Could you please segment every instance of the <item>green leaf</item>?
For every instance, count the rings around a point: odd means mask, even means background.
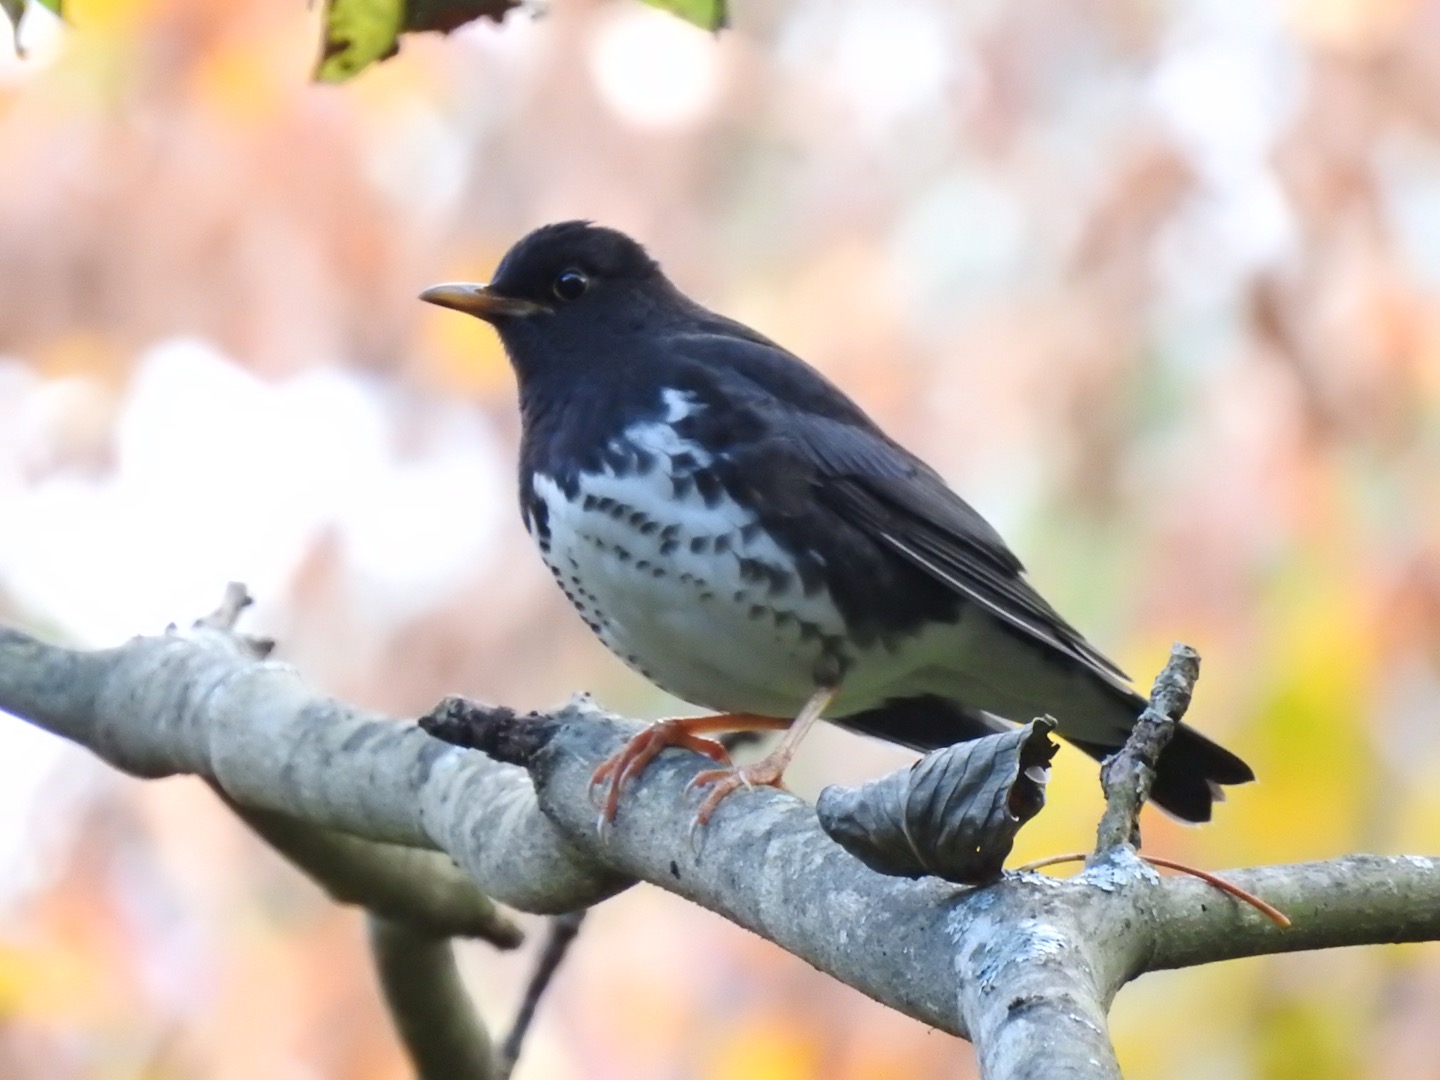
[[[40,4],[53,12],[58,16],[63,17],[64,13],[62,9],[63,0],[37,0]],[[20,5],[23,7],[25,0],[19,0]]]
[[[644,0],[647,4],[667,11],[706,30],[717,31],[728,26],[728,0]]]
[[[404,19],[403,0],[330,0],[326,5],[324,39],[321,57],[316,70],[316,79],[327,82],[338,82],[347,80],[372,63],[387,58],[398,50],[397,38]]]

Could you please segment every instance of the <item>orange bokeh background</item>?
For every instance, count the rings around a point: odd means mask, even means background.
[[[1260,777],[1199,830],[1151,817],[1146,847],[1206,867],[1440,848],[1440,3],[1412,0],[1296,0],[1276,4],[740,0],[718,39],[629,0],[552,0],[546,12],[407,41],[400,55],[340,87],[309,83],[319,17],[294,0],[72,0],[69,28],[34,10],[22,30],[30,58],[0,60],[0,617],[58,640],[98,646],[204,613],[236,577],[260,598],[250,625],[324,690],[403,717],[452,692],[534,708],[587,688],[615,710],[658,717],[680,708],[608,657],[552,587],[514,510],[514,384],[488,329],[414,300],[426,284],[486,277],[507,245],[535,224],[586,216],[640,236],[688,293],[782,341],[833,376],[1002,528],[1047,596],[1144,683],[1181,638],[1205,657],[1193,720],[1250,759]],[[337,908],[236,823],[197,780],[138,783],[15,721],[0,732],[0,1075],[30,1078],[405,1077],[372,982],[359,913]],[[758,939],[661,891],[640,886],[597,908],[544,1005],[518,1078],[951,1077],[975,1069],[968,1046],[873,1004]],[[1119,998],[1112,1019],[1122,1063],[1133,1077],[1439,1077],[1440,950],[1417,945],[1270,958],[1147,977]],[[1017,860],[1086,847],[1101,805],[1091,762],[1068,751],[1058,757],[1049,809],[1021,835]],[[906,754],[826,730],[807,742],[790,777],[801,793],[878,774]],[[487,1020],[504,1030],[532,958],[463,946],[466,977]]]

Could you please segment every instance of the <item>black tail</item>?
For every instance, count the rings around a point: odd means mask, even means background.
[[[1210,821],[1214,801],[1223,799],[1222,786],[1253,781],[1254,773],[1244,761],[1194,729],[1181,724],[1159,761],[1150,799],[1172,815],[1189,822]],[[1006,721],[981,711],[969,709],[937,695],[896,700],[872,710],[835,720],[837,726],[911,747],[922,752],[1004,731],[1011,727]],[[1076,746],[1099,761],[1120,749],[1120,744],[1106,745],[1069,739]]]
[[[1252,770],[1242,759],[1194,729],[1181,723],[1159,759],[1150,799],[1174,816],[1189,822],[1205,822],[1211,819],[1213,803],[1224,799],[1222,786],[1250,782],[1255,778]],[[1120,747],[1071,740],[1073,744],[1099,761],[1116,752]]]

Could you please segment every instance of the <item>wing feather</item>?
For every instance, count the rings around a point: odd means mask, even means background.
[[[841,516],[926,573],[981,606],[1003,622],[1049,648],[1072,657],[1127,693],[1131,688],[1123,671],[1086,641],[1025,579],[1023,565],[984,518],[946,485],[934,471],[879,432],[837,423],[824,418],[809,417],[790,428],[820,467],[819,497]]]
[[[757,420],[768,439],[751,430],[756,443],[778,440],[806,463],[819,500],[835,514],[963,598],[973,601],[1037,644],[1080,663],[1126,694],[1134,693],[1124,672],[1086,641],[1025,579],[1023,566],[993,527],[930,467],[883,433],[855,403],[813,368],[755,332],[697,309],[707,317],[703,331],[677,340],[677,352],[695,364],[691,375],[702,383],[712,383],[719,368],[726,372],[725,395],[732,405],[743,406],[746,423],[733,422],[737,432]]]

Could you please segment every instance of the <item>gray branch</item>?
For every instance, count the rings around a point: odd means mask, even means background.
[[[116,767],[143,778],[189,773],[208,778],[236,803],[370,841],[444,852],[481,892],[522,910],[547,913],[579,911],[643,879],[722,914],[891,1007],[947,1032],[974,1039],[987,1078],[1118,1076],[1105,1025],[1105,1014],[1120,985],[1146,971],[1298,949],[1440,938],[1440,863],[1421,858],[1367,857],[1226,872],[1225,876],[1288,912],[1296,926],[1282,931],[1251,908],[1191,878],[1162,878],[1124,845],[1110,850],[1072,880],[1014,873],[982,889],[884,877],[863,866],[822,834],[810,806],[773,789],[744,793],[723,803],[696,850],[689,843],[686,783],[704,764],[692,755],[668,751],[628,790],[613,828],[598,836],[589,774],[637,728],[579,701],[539,717],[518,717],[504,709],[480,710],[525,768],[439,742],[411,724],[370,714],[309,690],[292,668],[254,658],[225,628],[208,627],[134,640],[117,649],[86,653],[45,645],[18,631],[0,629],[0,708],[85,745]]]
[[[261,838],[315,881],[335,902],[362,906],[375,916],[442,938],[455,937],[477,938],[503,949],[515,949],[523,940],[521,929],[442,852],[367,840],[333,829],[321,827],[281,812],[244,807],[219,790],[222,801]]]
[[[1101,777],[1106,796],[1106,807],[1097,831],[1097,855],[1123,844],[1140,847],[1139,815],[1153,785],[1156,764],[1188,709],[1200,667],[1200,657],[1192,647],[1178,643],[1173,646],[1169,660],[1156,681],[1148,704],[1123,748],[1102,764]]]
[[[371,946],[383,995],[401,1040],[416,1070],[417,1080],[496,1080],[500,1076],[490,1037],[470,1007],[449,941],[403,923],[372,914],[368,920]]]

